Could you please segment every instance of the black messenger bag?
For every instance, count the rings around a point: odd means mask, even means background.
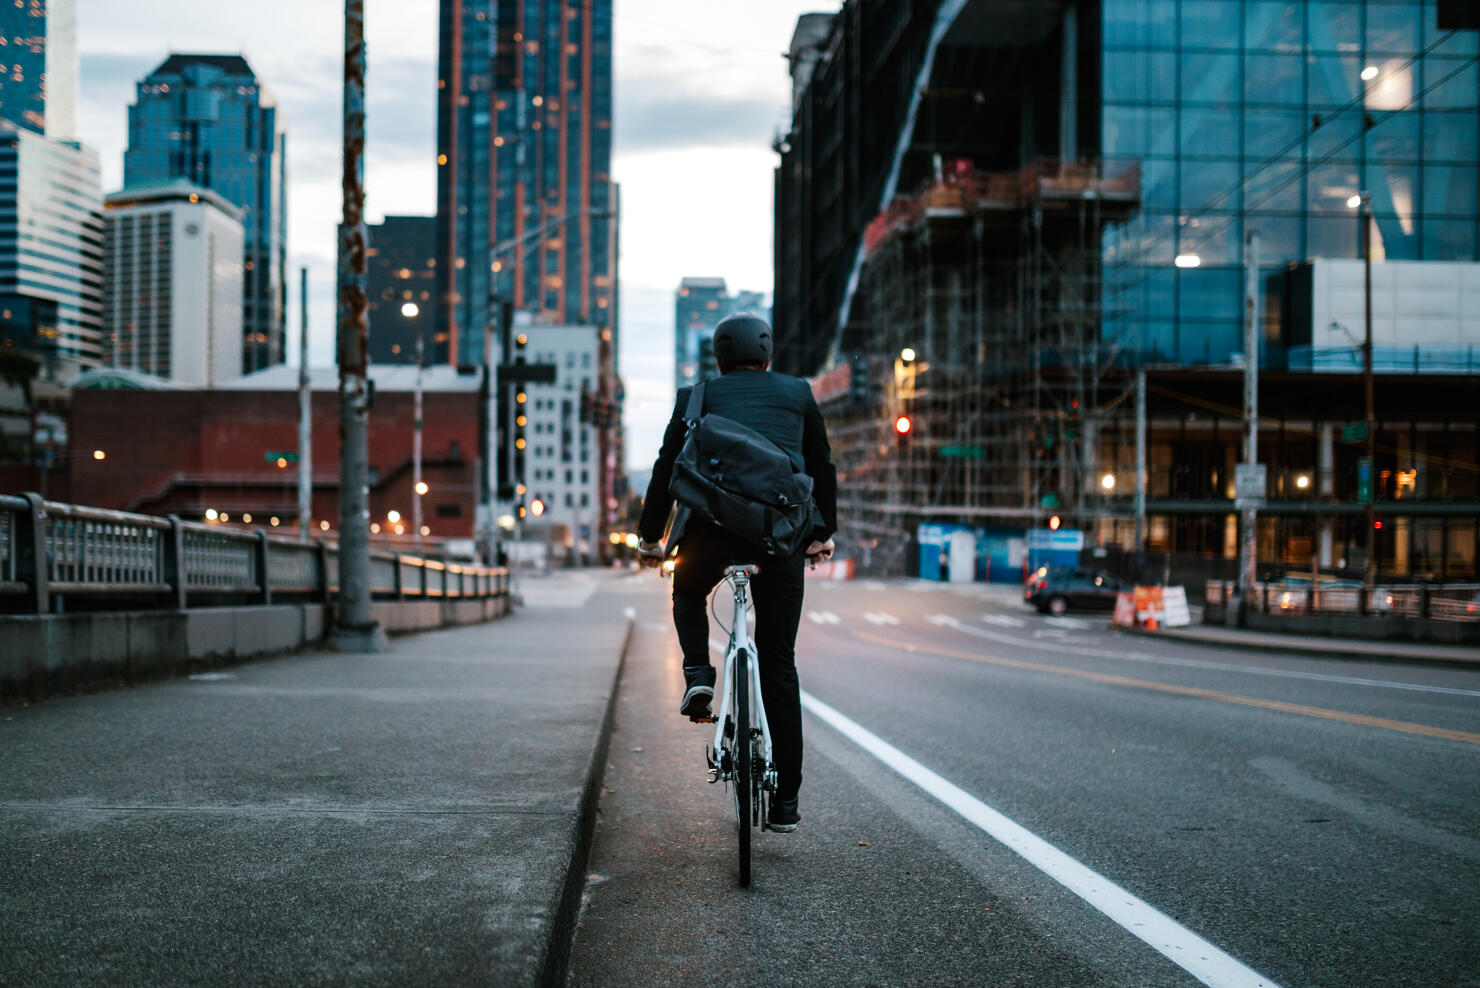
[[[777,557],[790,557],[806,547],[814,530],[816,513],[812,478],[796,468],[788,454],[772,441],[733,419],[702,412],[704,382],[694,386],[686,411],[687,434],[674,464],[668,491],[675,501],[689,508],[694,514]]]

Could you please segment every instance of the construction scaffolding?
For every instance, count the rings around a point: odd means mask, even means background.
[[[934,180],[918,195],[898,199],[872,222],[864,235],[867,256],[842,349],[849,357],[846,400],[828,401],[845,534],[876,573],[903,572],[920,521],[1023,528],[1045,523],[1055,513],[1074,520],[1085,514],[1098,409],[1118,398],[1122,385],[1108,380],[1123,361],[1116,341],[1102,337],[1102,237],[1107,226],[1125,221],[1139,207],[1139,176],[1134,167],[1108,177],[1096,163],[1045,162],[1013,173],[984,173],[963,161],[938,163]]]

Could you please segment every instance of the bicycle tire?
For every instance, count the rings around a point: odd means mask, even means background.
[[[734,783],[737,821],[739,880],[740,887],[748,887],[751,877],[751,807],[753,768],[751,756],[748,654],[743,649],[737,651],[734,664],[735,680],[735,718],[734,761],[736,772]]]

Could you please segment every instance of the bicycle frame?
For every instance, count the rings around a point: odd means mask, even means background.
[[[734,707],[736,653],[743,648],[750,657],[747,668],[750,685],[751,704],[760,726],[764,769],[762,784],[766,791],[775,792],[776,776],[772,754],[772,739],[762,698],[757,654],[747,621],[749,605],[749,574],[740,569],[726,575],[725,582],[733,589],[734,615],[721,673],[723,687],[719,709],[716,713],[716,724],[712,750],[715,754],[714,781],[733,780],[734,758],[746,756],[750,725],[736,725],[735,738],[736,749],[727,760],[721,754],[727,751],[724,734],[726,722]]]

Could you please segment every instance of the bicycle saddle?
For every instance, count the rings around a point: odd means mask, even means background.
[[[756,575],[761,568],[755,564],[734,564],[726,567],[723,571],[723,576],[728,577],[736,573],[744,573],[751,576]]]

